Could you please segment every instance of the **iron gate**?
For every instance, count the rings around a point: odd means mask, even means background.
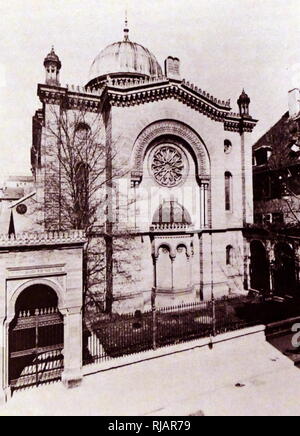
[[[46,308],[18,312],[17,316],[11,324],[9,334],[9,383],[13,391],[14,390],[30,386],[35,386],[52,381],[60,380],[63,367],[63,318],[57,308]]]

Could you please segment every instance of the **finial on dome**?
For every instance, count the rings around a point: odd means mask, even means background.
[[[129,35],[128,37],[129,32],[128,25],[127,10],[125,10],[125,20],[124,35],[124,41],[128,41],[129,39]]]

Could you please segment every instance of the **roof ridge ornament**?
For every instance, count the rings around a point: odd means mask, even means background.
[[[129,41],[129,34],[128,36],[129,32],[128,23],[127,10],[125,10],[125,19],[124,34],[124,41]]]

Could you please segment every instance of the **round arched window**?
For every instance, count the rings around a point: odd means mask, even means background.
[[[81,122],[76,125],[75,134],[78,139],[82,140],[86,140],[88,137],[90,132],[90,128],[89,125],[83,122]]]
[[[229,244],[226,248],[226,265],[234,265],[235,261],[235,252],[234,248],[230,245]]]
[[[224,153],[226,153],[226,154],[230,153],[232,148],[232,144],[230,140],[226,139],[224,141]]]
[[[150,156],[150,171],[157,183],[163,186],[170,187],[176,186],[184,180],[187,174],[188,170],[188,161],[186,156],[182,149],[174,144],[170,143],[164,143],[154,148]]]

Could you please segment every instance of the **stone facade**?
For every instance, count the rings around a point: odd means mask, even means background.
[[[86,270],[95,270],[96,274],[87,286],[96,300],[108,303],[108,295],[114,312],[147,311],[153,304],[164,306],[242,293],[248,288],[249,268],[249,244],[243,234],[243,228],[252,221],[251,132],[257,121],[249,115],[249,98],[243,91],[238,101],[239,113],[232,112],[230,100],[221,100],[180,77],[180,59],[169,56],[166,60],[164,74],[153,53],[138,44],[131,42],[126,27],[123,41],[109,45],[93,61],[89,81],[85,87],[61,86],[59,76],[62,65],[53,48],[44,61],[46,82],[38,85],[38,96],[42,105],[33,116],[33,135],[31,158],[34,185],[31,191],[11,204],[1,224],[8,236],[0,239],[0,336],[1,340],[0,371],[0,398],[5,398],[9,393],[9,329],[16,317],[19,299],[30,288],[38,295],[48,289],[57,296],[57,309],[64,318],[64,368],[61,379],[68,387],[77,384],[81,377],[83,285]],[[97,180],[97,190],[90,180]]]
[[[108,195],[108,204],[99,211],[95,222],[98,237],[103,238],[102,247],[107,247],[105,236],[108,224],[115,242],[120,238],[120,231],[131,235],[130,248],[122,261],[121,250],[115,250],[112,256],[113,269],[106,268],[106,281],[96,292],[104,294],[109,286],[112,290],[115,310],[122,311],[148,308],[153,288],[157,288],[157,304],[163,304],[211,298],[212,290],[217,297],[233,292],[243,292],[247,277],[246,271],[247,247],[242,235],[244,224],[252,222],[251,132],[257,122],[249,114],[250,98],[243,92],[239,100],[239,113],[232,112],[230,103],[216,98],[180,77],[180,60],[170,57],[166,60],[164,75],[154,56],[149,52],[149,59],[143,59],[141,72],[135,71],[134,61],[122,72],[123,52],[116,51],[120,71],[116,71],[115,61],[108,60],[119,46],[113,45],[103,50],[95,60],[91,72],[100,76],[91,78],[85,88],[70,86],[62,87],[55,77],[62,66],[53,49],[44,62],[57,67],[50,71],[46,68],[46,84],[38,84],[38,95],[43,107],[36,112],[33,121],[34,130],[32,153],[32,164],[36,182],[36,200],[41,206],[39,214],[48,229],[60,228],[61,224],[59,201],[53,201],[53,179],[64,178],[63,170],[51,150],[57,149],[57,138],[53,131],[57,130],[57,114],[63,113],[71,121],[84,110],[86,124],[101,131],[99,142],[105,149],[106,178],[104,190],[106,193],[112,177],[114,188]],[[137,44],[129,41],[127,32],[122,45],[128,59],[146,51]],[[226,264],[226,246],[235,251],[234,264]],[[171,215],[174,207],[183,211],[182,217]],[[15,212],[16,228],[20,219]],[[108,65],[114,70],[107,74]],[[182,218],[186,213],[190,220]]]
[[[82,376],[81,372],[82,366],[82,312],[83,296],[82,283],[82,256],[85,240],[81,232],[76,231],[62,234],[56,233],[31,233],[23,234],[21,238],[10,239],[6,237],[1,237],[0,260],[0,278],[1,282],[0,303],[0,336],[1,340],[0,355],[0,400],[4,401],[10,394],[9,375],[9,331],[11,323],[16,316],[16,304],[22,293],[31,287],[48,287],[56,294],[58,302],[57,306],[64,319],[64,370],[61,378],[68,387],[80,382]]]

